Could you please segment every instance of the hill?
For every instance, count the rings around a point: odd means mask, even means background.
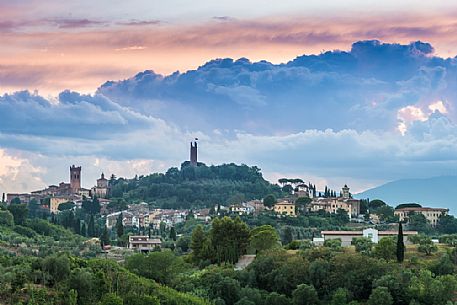
[[[264,179],[259,168],[253,166],[229,164],[207,166],[201,162],[197,167],[190,166],[188,162],[184,162],[179,169],[175,167],[171,168],[165,173],[156,173],[131,179],[120,178],[111,180],[111,197],[118,198],[124,198],[134,201],[139,200],[153,203],[163,208],[193,208],[212,207],[216,204],[225,204],[239,203],[245,200],[260,199],[272,193],[280,197],[281,193],[279,186],[270,183]]]
[[[449,208],[453,215],[457,212],[456,200],[457,196],[457,176],[442,176],[438,177],[435,177],[423,179],[407,179],[394,181],[355,195],[359,198],[381,199],[393,206],[403,203],[418,203],[424,206]]]

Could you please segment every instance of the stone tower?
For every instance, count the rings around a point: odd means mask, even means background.
[[[70,184],[71,192],[73,193],[77,193],[81,188],[81,166],[77,167],[74,165],[73,164],[70,168]]]
[[[346,184],[342,189],[342,195],[343,199],[350,199],[350,189]]]
[[[197,142],[195,141],[193,142],[191,142],[190,153],[190,164],[193,166],[197,166]],[[196,138],[195,140],[197,140]]]

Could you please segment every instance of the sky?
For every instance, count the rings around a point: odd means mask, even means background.
[[[82,165],[83,186],[90,188],[101,173],[127,177],[165,170],[188,159],[189,143],[195,136],[200,139],[200,160],[208,164],[235,162],[259,166],[270,181],[284,176],[299,177],[322,187],[327,184],[336,189],[347,183],[356,193],[391,180],[456,174],[457,160],[456,90],[457,86],[457,4],[453,1],[339,1],[335,0],[323,1],[153,1],[82,1],[30,0],[0,1],[0,191],[13,192],[30,191],[68,179],[68,167],[73,164]]]

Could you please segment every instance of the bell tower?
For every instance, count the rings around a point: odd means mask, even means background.
[[[73,193],[77,193],[81,188],[81,166],[77,167],[74,165],[73,164],[70,168],[70,184],[71,192]]]
[[[350,197],[350,189],[347,185],[343,185],[345,186],[342,189],[342,195],[343,199],[350,199],[351,195]]]

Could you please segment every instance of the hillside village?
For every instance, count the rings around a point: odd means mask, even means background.
[[[25,194],[5,194],[0,207],[0,272],[0,298],[13,300],[12,304],[47,305],[73,304],[88,305],[132,304],[260,305],[275,304],[294,305],[311,304],[392,305],[396,304],[447,305],[456,300],[457,280],[454,275],[457,270],[457,220],[447,209],[426,207],[413,203],[401,203],[394,208],[379,199],[355,199],[348,184],[335,191],[327,186],[321,191],[312,183],[299,178],[281,178],[276,185],[264,180],[259,168],[232,164],[209,166],[197,161],[197,143],[192,143],[190,159],[177,168],[170,168],[167,172],[126,179],[112,176],[108,180],[103,173],[91,189],[82,188],[83,167],[70,166],[70,181]],[[417,288],[431,285],[441,288],[417,293]]]
[[[277,198],[272,194],[259,198],[228,204],[224,202],[216,202],[205,208],[194,208],[170,209],[158,207],[143,201],[131,203],[112,197],[112,187],[116,180],[114,174],[108,181],[103,173],[90,190],[81,187],[82,167],[72,165],[69,170],[69,183],[64,182],[33,192],[20,194],[8,193],[4,201],[5,205],[25,204],[34,214],[57,219],[67,214],[78,215],[81,210],[95,209],[95,213],[90,212],[91,216],[89,220],[83,218],[78,220],[78,232],[88,232],[90,226],[95,227],[90,222],[98,222],[98,235],[93,232],[89,236],[98,236],[104,228],[113,239],[119,238],[114,232],[118,226],[122,226],[136,236],[133,240],[130,238],[116,244],[145,251],[151,251],[162,244],[160,232],[172,230],[190,218],[209,224],[212,219],[227,216],[253,217],[261,215],[274,216],[278,219],[287,218],[294,218],[305,215],[335,216],[343,220],[341,224],[350,224],[353,229],[349,231],[334,230],[330,231],[322,230],[313,233],[312,242],[319,246],[329,239],[349,240],[342,245],[351,245],[351,240],[360,236],[368,236],[367,229],[375,230],[376,234],[370,234],[372,241],[378,243],[379,237],[395,235],[395,231],[388,231],[397,226],[398,222],[407,224],[411,215],[422,215],[426,224],[433,228],[438,225],[440,218],[448,215],[449,209],[424,207],[417,204],[402,204],[393,209],[380,200],[375,200],[371,210],[369,199],[354,199],[348,186],[344,185],[339,192],[326,187],[323,191],[317,190],[315,185],[298,178],[282,178],[278,180],[282,197]],[[197,160],[197,142],[192,142],[190,149],[190,161],[183,163],[183,167],[195,168],[202,165]],[[418,231],[409,231],[406,235],[417,235]],[[376,227],[382,227],[384,231],[378,231]],[[111,248],[108,241],[105,249]],[[148,242],[138,243],[143,239]]]

